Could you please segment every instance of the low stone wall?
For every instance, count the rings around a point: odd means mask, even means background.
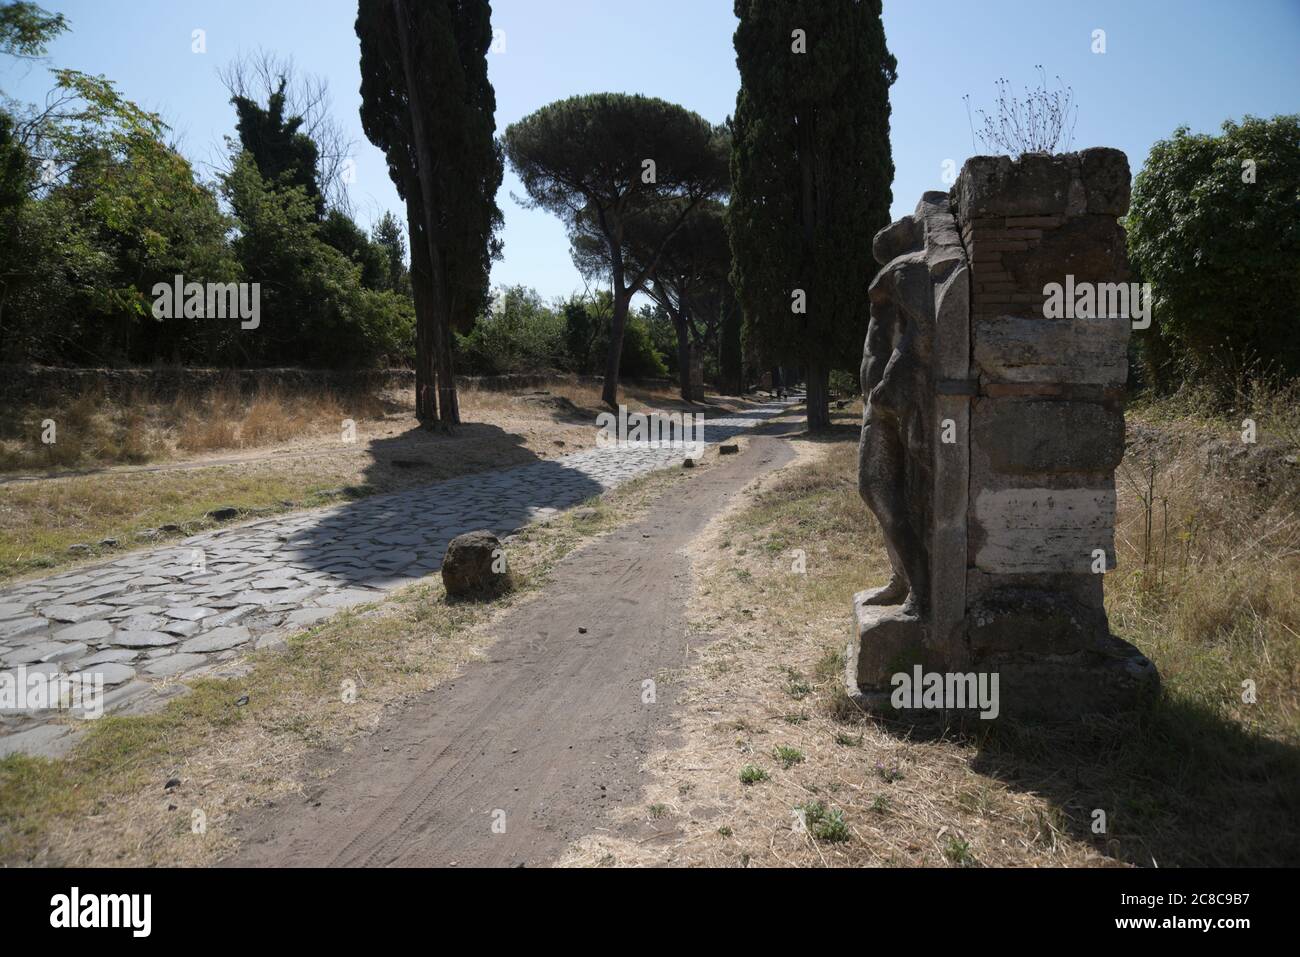
[[[340,371],[293,368],[233,369],[183,367],[113,368],[69,368],[28,365],[0,365],[0,400],[7,405],[31,404],[98,389],[115,399],[141,392],[165,400],[186,392],[202,392],[235,382],[244,393],[264,388],[281,388],[289,391],[314,388],[325,388],[342,392],[414,388],[414,370],[398,369]],[[602,386],[604,377],[555,374],[534,374],[473,377],[458,377],[459,388],[494,391],[541,390],[562,382]],[[672,388],[676,385],[669,379],[624,380],[630,384],[655,388]]]
[[[327,388],[343,391],[414,387],[414,371],[399,369],[350,371],[338,371],[292,368],[236,369],[177,367],[117,368],[72,368],[25,365],[0,365],[0,399],[13,404],[36,403],[54,398],[99,390],[111,398],[119,399],[142,393],[166,400],[185,392],[201,392],[236,383],[242,391],[253,392],[260,388],[282,388],[287,389]]]

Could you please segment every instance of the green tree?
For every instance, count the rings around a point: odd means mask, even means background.
[[[25,58],[34,58],[44,56],[48,42],[67,29],[67,22],[61,14],[52,14],[32,2],[9,2],[0,7],[0,53]]]
[[[715,201],[702,204],[667,245],[654,270],[650,288],[652,296],[672,322],[677,338],[677,369],[681,396],[689,401],[702,399],[692,392],[691,367],[694,354],[715,352],[722,315],[724,288],[729,286],[731,261],[722,205]]]
[[[572,238],[595,235],[603,239],[604,272],[611,282],[612,306],[602,399],[615,407],[630,302],[647,285],[664,247],[699,204],[726,191],[726,159],[722,131],[696,114],[674,104],[644,96],[606,93],[573,97],[550,104],[506,129],[504,147],[534,206],[555,213],[567,224]],[[676,211],[666,222],[657,248],[650,251],[638,266],[627,262],[626,235],[639,222],[652,219],[671,205]]]
[[[647,307],[643,307],[642,312],[628,316],[620,357],[620,367],[630,379],[662,379],[668,374],[663,358],[655,346]]]
[[[240,144],[256,156],[263,175],[274,183],[282,178],[321,195],[320,209],[352,214],[348,190],[355,144],[334,117],[328,81],[300,70],[292,58],[260,48],[238,56],[217,72],[241,121]]]
[[[380,251],[384,265],[383,289],[409,296],[411,292],[409,271],[407,265],[407,249],[403,227],[395,216],[388,210],[372,228],[371,241]]]
[[[304,121],[302,116],[286,115],[286,77],[281,77],[276,88],[270,92],[267,103],[264,107],[249,96],[235,95],[231,100],[237,112],[236,131],[243,150],[252,156],[263,179],[276,187],[295,187],[301,189],[312,202],[317,220],[324,217],[325,206],[317,173],[319,156],[317,145],[302,129]]]
[[[582,375],[592,375],[595,367],[594,350],[602,332],[608,326],[608,317],[612,311],[612,299],[608,292],[602,292],[593,297],[572,296],[563,306],[565,350],[573,371]]]
[[[0,110],[0,214],[17,207],[27,199],[31,184],[30,160],[22,144],[16,137],[14,117],[5,111]]]
[[[871,236],[889,222],[893,168],[889,142],[889,89],[896,77],[896,63],[886,47],[880,0],[736,0],[735,46],[741,82],[734,122],[730,222],[734,263],[733,279],[750,338],[769,363],[798,361],[807,371],[809,428],[815,430],[829,427],[828,382],[831,368],[853,368],[859,360],[868,317],[867,290],[877,268],[871,253]]]
[[[159,118],[123,98],[110,81],[69,70],[56,70],[56,86],[45,107],[17,123],[15,139],[41,173],[29,176],[28,198],[5,214],[4,244],[19,251],[0,262],[0,306],[4,311],[4,351],[14,357],[105,362],[123,359],[142,361],[177,357],[207,330],[159,324],[149,315],[152,285],[183,272],[195,272],[219,282],[237,272],[225,241],[229,220],[221,214],[212,191],[196,181],[189,163],[163,141],[168,130]]]
[[[499,290],[491,307],[466,336],[457,338],[458,351],[470,373],[485,375],[554,372],[564,364],[564,318],[544,302],[535,290],[520,285]]]
[[[492,41],[490,4],[484,0],[360,0],[356,29],[361,45],[361,118],[368,138],[386,153],[391,177],[407,204],[417,317],[417,413],[422,421],[450,427],[460,421],[454,376],[453,330],[468,331],[487,301],[490,263],[501,251],[496,235],[502,217],[494,199],[503,176],[501,152],[495,138],[495,94],[488,78],[486,56]]]
[[[334,208],[327,213],[321,223],[320,237],[324,242],[343,253],[352,263],[360,268],[361,283],[366,288],[376,290],[388,288],[390,269],[386,251],[377,243],[343,211]]]
[[[239,224],[234,249],[247,281],[260,285],[262,321],[256,336],[239,335],[242,362],[284,361],[333,367],[361,365],[386,356],[401,354],[409,347],[414,321],[412,306],[402,295],[365,288],[362,282],[362,268],[321,238],[322,226],[315,221],[315,203],[301,187],[282,188],[264,181],[251,154],[242,153],[225,179],[224,191]]]
[[[1142,358],[1154,383],[1166,389],[1193,378],[1211,381],[1226,394],[1239,378],[1264,371],[1292,378],[1300,374],[1300,340],[1295,331],[1296,302],[1300,300],[1300,217],[1297,213],[1300,179],[1300,115],[1281,115],[1268,120],[1248,116],[1240,123],[1224,122],[1221,135],[1194,134],[1184,127],[1154,145],[1142,170],[1136,177],[1127,224],[1130,260],[1139,278],[1153,285],[1153,326],[1138,334]]]
[[[678,333],[673,321],[664,308],[652,299],[651,303],[643,304],[638,313],[646,322],[650,335],[651,342],[655,350],[662,358],[668,375],[680,382],[678,359]]]
[[[730,294],[730,249],[724,220],[725,208],[718,200],[705,200],[683,219],[684,199],[676,199],[628,221],[623,232],[622,256],[626,267],[633,272],[647,271],[646,293],[657,303],[674,331],[675,345],[668,366],[678,377],[681,397],[689,402],[703,397],[694,395],[691,384],[692,356],[700,353],[712,360],[716,351],[724,301]],[[581,216],[573,240],[573,259],[580,272],[588,279],[608,275],[607,243],[600,229],[595,228],[589,216]]]

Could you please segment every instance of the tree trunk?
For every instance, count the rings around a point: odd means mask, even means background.
[[[440,350],[436,357],[437,364],[440,422],[446,427],[460,425],[459,402],[455,379],[455,354],[451,304],[449,301],[441,327],[442,332]],[[440,271],[445,290],[446,276],[445,265],[440,262]]]
[[[806,405],[808,429],[811,433],[830,429],[831,424],[829,410],[829,369],[819,363],[810,363],[807,369]]]
[[[444,429],[459,423],[458,405],[450,351],[451,343],[450,301],[435,214],[437,195],[432,176],[435,163],[426,127],[421,83],[416,69],[405,0],[392,0],[409,106],[416,169],[420,190],[420,201],[430,272],[428,305],[432,321],[428,323],[431,350],[437,370],[438,420]]]
[[[438,421],[436,382],[437,358],[433,352],[430,328],[435,320],[430,312],[428,284],[431,280],[427,260],[427,246],[423,238],[423,230],[417,218],[422,215],[415,202],[408,202],[408,229],[411,239],[411,262],[410,277],[416,316],[416,345],[415,368],[416,408],[417,420],[427,428],[432,428]]]
[[[738,308],[729,308],[724,316],[719,336],[719,356],[720,384],[722,393],[726,395],[742,395],[744,383],[742,345],[740,325],[741,319]]]
[[[679,382],[681,398],[689,402],[695,401],[695,397],[692,387],[692,371],[691,367],[692,357],[691,339],[684,318],[674,315],[673,320],[677,335],[677,358],[679,369]]]
[[[678,305],[674,305],[661,280],[656,277],[654,281],[654,297],[673,325],[676,338],[676,361],[680,397],[687,402],[695,401],[692,386],[691,365],[692,352],[689,320],[684,309],[680,305],[684,297],[678,297]]]
[[[620,366],[623,342],[631,296],[626,290],[617,287],[622,284],[617,283],[614,291],[613,314],[611,320],[609,351],[607,355],[602,400],[612,408],[617,408]]]

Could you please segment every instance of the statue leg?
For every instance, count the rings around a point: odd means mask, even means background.
[[[859,493],[880,523],[892,569],[890,581],[885,585],[869,592],[864,599],[864,603],[874,605],[891,605],[903,603],[910,595],[908,568],[897,546],[898,527],[892,516],[901,513],[902,463],[902,444],[891,438],[886,424],[868,419],[863,426],[860,444],[859,473]]]

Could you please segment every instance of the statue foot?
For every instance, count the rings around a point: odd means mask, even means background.
[[[909,598],[910,592],[906,583],[899,576],[893,576],[887,585],[866,592],[862,600],[863,605],[895,605]]]

